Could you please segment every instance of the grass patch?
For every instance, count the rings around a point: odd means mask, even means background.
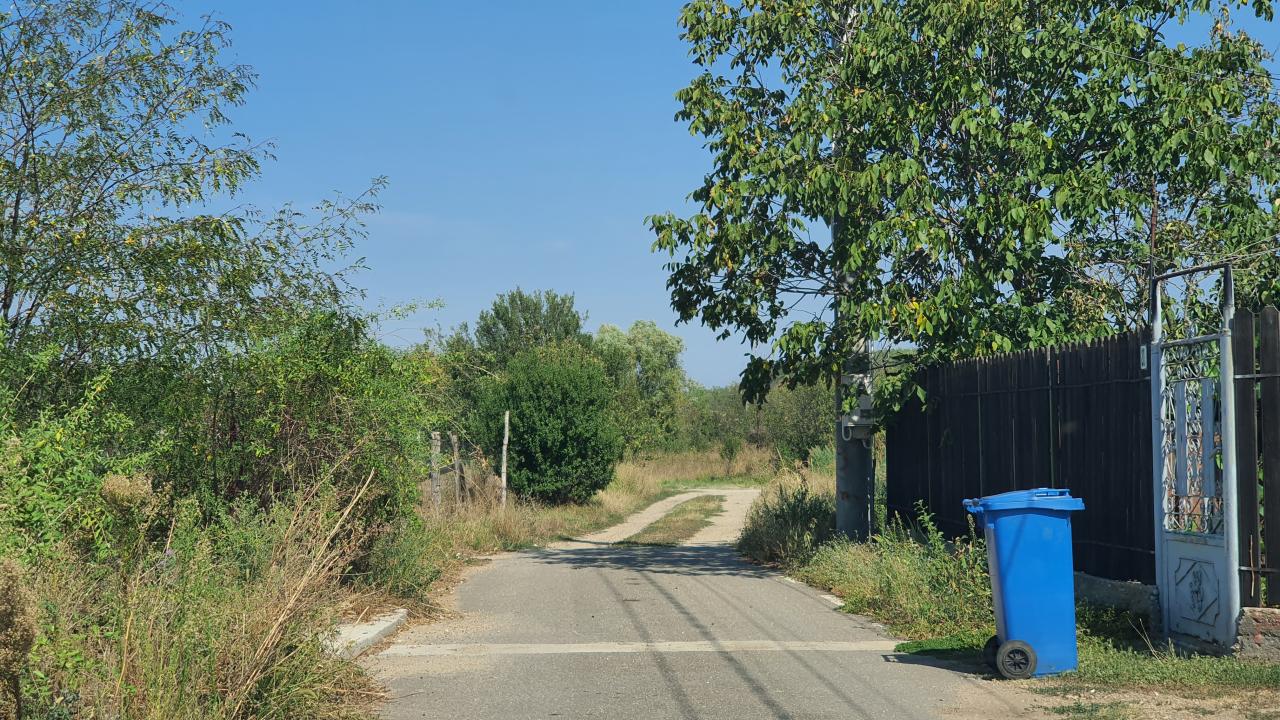
[[[1080,670],[1055,680],[1066,687],[1124,687],[1168,690],[1201,695],[1212,695],[1231,690],[1280,688],[1280,664],[1240,660],[1236,658],[1181,654],[1170,647],[1162,647],[1151,642],[1137,619],[1128,613],[1108,608],[1080,606],[1078,610]]]
[[[774,474],[774,456],[770,450],[753,446],[744,446],[728,461],[714,451],[696,451],[660,454],[630,459],[618,466],[615,484],[634,485],[657,480],[663,489],[672,493],[694,488],[715,487],[757,487],[767,484]]]
[[[682,502],[661,518],[623,541],[624,544],[673,546],[687,540],[703,528],[710,526],[712,517],[722,512],[725,497],[717,495],[706,495]]]
[[[868,544],[834,541],[819,548],[807,562],[793,571],[800,579],[830,591],[844,599],[847,611],[869,615],[886,624],[894,633],[909,639],[964,638],[978,649],[995,632],[984,542],[976,533],[949,543],[926,516],[915,529],[894,522]]]
[[[899,643],[895,648],[895,652],[953,659],[980,660],[981,648],[991,634],[984,630],[969,631]]]

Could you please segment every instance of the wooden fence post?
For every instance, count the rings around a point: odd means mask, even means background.
[[[501,507],[505,508],[507,503],[507,461],[510,426],[510,411],[504,411],[504,430],[501,461],[501,469],[500,480],[501,484],[500,497],[500,501]]]
[[[441,484],[439,468],[437,463],[441,453],[441,433],[434,430],[431,434],[432,444],[431,465],[430,476],[432,484],[432,494],[434,507],[438,510],[441,504]]]
[[[463,502],[463,470],[459,451],[457,435],[451,432],[450,437],[453,462],[453,469],[455,489],[455,504],[460,506]]]

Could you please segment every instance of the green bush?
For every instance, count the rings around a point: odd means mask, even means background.
[[[822,384],[802,385],[792,388],[779,384],[771,389],[763,406],[744,403],[742,394],[738,386],[707,388],[696,386],[689,387],[676,405],[674,425],[678,430],[669,446],[674,449],[720,449],[726,440],[741,442],[772,449],[787,463],[794,461],[807,461],[811,449],[830,446],[833,440],[834,424],[834,397],[831,389]]]
[[[114,473],[125,475],[136,473],[148,461],[150,455],[119,452],[117,437],[128,437],[135,427],[129,418],[105,405],[101,396],[109,382],[108,374],[93,379],[80,398],[65,404],[49,406],[25,423],[19,417],[14,393],[0,388],[0,554],[26,559],[64,541],[95,557],[103,558],[111,552],[112,518],[100,493],[104,477]]]
[[[438,401],[448,390],[443,368],[430,352],[393,350],[374,340],[365,319],[339,313],[318,313],[294,318],[294,323],[250,342],[242,351],[217,350],[201,364],[189,366],[159,360],[128,362],[83,379],[43,369],[40,359],[4,357],[6,367],[26,374],[0,383],[0,551],[28,553],[65,540],[82,549],[108,550],[113,518],[103,505],[100,490],[107,476],[148,474],[167,504],[186,498],[195,500],[204,519],[212,520],[241,500],[264,509],[320,477],[342,489],[352,490],[373,475],[368,511],[372,520],[389,521],[411,514],[431,455],[424,430],[446,427],[450,404]],[[61,385],[80,388],[57,395],[43,388]],[[160,507],[156,525],[164,525],[168,507]]]
[[[810,467],[816,472],[820,472],[834,476],[836,465],[836,460],[835,449],[833,445],[828,444],[811,448],[808,454],[808,462]]]
[[[246,496],[264,507],[299,487],[297,478],[332,473],[330,480],[338,487],[355,488],[373,473],[373,510],[380,520],[407,515],[416,503],[418,482],[426,472],[430,452],[426,431],[446,427],[450,405],[440,399],[447,393],[448,381],[436,357],[422,350],[395,350],[375,341],[368,319],[339,312],[322,312],[296,317],[291,323],[254,339],[240,352],[221,352],[199,367],[130,368],[131,377],[112,392],[116,403],[138,417],[142,430],[175,438],[172,451],[159,457],[154,469],[159,480],[171,484],[178,497],[196,497],[209,517],[224,504]]]
[[[569,345],[524,350],[511,358],[504,375],[482,391],[475,417],[475,436],[496,466],[500,462],[504,411],[512,413],[508,471],[510,488],[522,497],[550,503],[585,502],[610,482],[623,450],[623,441],[614,421],[614,393],[602,364],[581,347]]]
[[[835,532],[835,499],[832,493],[813,489],[804,479],[798,478],[776,481],[771,490],[761,495],[752,506],[738,543],[738,550],[758,561],[792,567],[803,565],[821,545],[829,540]]]

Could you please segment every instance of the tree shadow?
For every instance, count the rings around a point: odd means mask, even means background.
[[[528,556],[541,563],[578,569],[613,569],[693,576],[727,575],[764,578],[772,575],[768,569],[753,565],[742,559],[731,545],[703,545],[671,546],[597,543],[578,540],[569,547],[549,548],[526,551]]]

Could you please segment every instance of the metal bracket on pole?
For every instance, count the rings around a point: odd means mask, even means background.
[[[842,410],[839,420],[842,437],[847,441],[857,439],[868,441],[872,435],[879,419],[874,414],[874,400],[870,393],[871,379],[869,375],[864,373],[849,373],[841,376],[840,380],[844,395],[852,395],[857,398],[855,407],[851,410]]]

